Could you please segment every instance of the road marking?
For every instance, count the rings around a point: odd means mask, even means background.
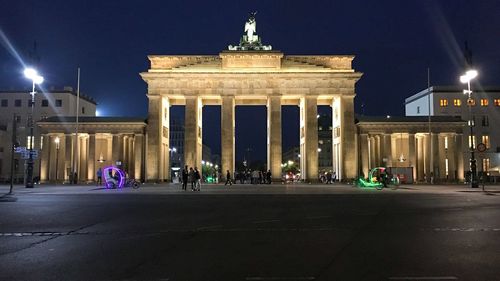
[[[434,231],[441,232],[484,232],[493,231],[495,232],[500,231],[500,228],[434,228]]]
[[[453,276],[423,276],[421,277],[390,277],[387,279],[392,280],[458,280],[458,278]]]
[[[272,219],[274,220],[265,220],[253,221],[252,223],[256,224],[263,223],[279,222],[281,220]]]
[[[258,281],[265,280],[315,280],[315,277],[246,277],[246,280],[256,280],[254,281],[260,280]]]

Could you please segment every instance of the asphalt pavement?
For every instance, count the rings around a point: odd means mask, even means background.
[[[13,195],[0,195],[0,280],[500,280],[500,186],[486,186],[487,192],[460,185],[407,185],[394,190],[359,189],[348,185],[203,185],[201,192],[181,191],[179,185],[145,185],[138,189],[105,189],[91,185],[72,186],[62,185],[53,186],[43,185],[32,189],[16,186]],[[0,186],[0,194],[6,194],[8,186]]]

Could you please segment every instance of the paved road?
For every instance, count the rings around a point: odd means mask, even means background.
[[[0,280],[500,280],[500,187],[489,187],[489,194],[470,190],[463,186],[409,186],[396,190],[361,190],[348,186],[277,185],[269,186],[210,186],[199,192],[181,192],[177,186],[159,186],[138,189],[105,190],[89,186],[42,187],[33,189],[17,188],[14,197],[0,197]]]

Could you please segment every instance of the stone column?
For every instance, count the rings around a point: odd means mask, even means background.
[[[300,99],[300,115],[301,119],[300,124],[300,141],[301,167],[302,179],[308,182],[313,182],[318,181],[318,138],[317,111],[317,96],[307,96]]]
[[[357,147],[355,138],[356,132],[356,128],[354,118],[354,92],[352,95],[348,95],[342,96],[341,101],[340,113],[341,119],[341,153],[343,161],[342,162],[342,172],[338,179],[352,179],[356,177],[357,158],[356,157],[356,147]]]
[[[56,159],[58,151],[57,151],[55,143],[56,135],[50,135],[49,140],[50,153],[49,158],[49,181],[52,182],[56,181],[56,172],[57,168],[56,164]]]
[[[223,96],[221,99],[221,173],[225,176],[227,170],[229,170],[233,176],[235,169],[234,163],[235,157],[235,103],[234,96]]]
[[[135,134],[134,141],[134,177],[137,181],[142,179],[142,173],[143,163],[142,159],[143,149],[143,135],[141,134]]]
[[[370,170],[375,167],[376,167],[375,147],[375,141],[373,136],[369,136],[368,141],[369,139],[369,170]]]
[[[69,182],[69,177],[71,170],[72,172],[73,160],[73,152],[74,136],[71,134],[65,134],[65,142],[64,163],[64,178],[65,182]]]
[[[381,166],[381,146],[380,135],[375,135],[374,138],[374,146],[375,162],[375,166],[377,167]]]
[[[413,133],[409,133],[408,136],[408,148],[409,166],[413,168],[413,180],[414,182],[417,176],[416,171],[417,164],[416,157],[416,143],[415,134]]]
[[[458,175],[458,173],[456,165],[456,154],[457,154],[455,142],[455,134],[448,134],[447,137],[448,139],[447,144],[448,142],[448,147],[446,150],[446,156],[448,159],[448,163],[449,163],[448,167],[449,173],[449,179],[452,180],[456,180]]]
[[[198,167],[198,169],[201,169],[202,154],[202,130],[201,126],[202,122],[202,104],[201,100],[197,97],[193,96],[186,96],[185,121],[184,158],[184,163],[190,167]]]
[[[79,181],[83,181],[85,182],[87,178],[88,154],[88,138],[86,137],[81,137],[80,135],[79,151],[80,149],[79,157],[80,155],[79,161],[80,165],[79,166],[79,170],[78,177]]]
[[[273,182],[281,182],[282,146],[281,107],[281,96],[269,96],[267,103],[267,155],[267,167],[271,170],[272,178]]]
[[[368,176],[369,168],[369,142],[368,135],[366,134],[361,134],[360,137],[360,141],[361,161],[361,170],[362,168],[363,177],[367,177]]]
[[[420,135],[417,138],[417,180],[419,181],[423,181],[424,176],[424,167],[425,163],[424,150],[424,137]]]
[[[433,159],[432,162],[432,170],[434,177],[434,182],[436,182],[436,180],[442,176],[440,176],[439,163],[439,149],[438,134],[434,133],[433,132],[431,138],[432,144],[431,159]]]
[[[50,152],[50,139],[49,135],[45,134],[43,136],[43,145],[41,154],[41,172],[40,179],[43,183],[49,180],[49,168],[50,158],[49,160]]]
[[[170,178],[169,167],[169,108],[170,106],[168,98],[155,95],[149,95],[149,103],[148,116],[146,157],[147,161],[146,166],[146,180],[154,182],[161,180],[166,180]]]
[[[387,159],[386,163],[385,163],[387,167],[391,167],[393,165],[392,160],[392,147],[391,134],[384,134],[383,137],[383,144],[384,150],[383,148],[384,154],[384,156],[383,157]]]
[[[454,151],[455,151],[456,162],[457,172],[457,179],[461,181],[465,180],[464,179],[464,161],[463,140],[463,134],[459,133],[455,135],[455,143],[456,147]]]
[[[95,180],[96,170],[95,172],[96,154],[95,150],[96,146],[96,138],[95,133],[91,133],[90,135],[89,133],[89,138],[88,163],[87,180],[89,181],[93,181]]]
[[[128,145],[129,137],[128,135],[124,135],[123,138],[122,152],[121,152],[123,156],[122,157],[122,167],[123,167],[125,172],[127,172],[128,166]]]
[[[111,163],[114,167],[115,166],[117,161],[120,160],[122,161],[120,154],[122,147],[122,136],[118,134],[113,134],[112,139],[112,154]]]
[[[429,134],[425,134],[423,137],[423,148],[424,154],[423,152],[424,169],[425,181],[428,183],[430,183],[430,175],[431,167],[430,169],[431,164],[430,159],[430,138]]]

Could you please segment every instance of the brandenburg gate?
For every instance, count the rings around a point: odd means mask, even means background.
[[[235,170],[235,105],[267,105],[267,166],[271,171],[273,180],[281,180],[282,148],[282,127],[281,106],[286,105],[300,106],[300,164],[302,179],[306,181],[316,181],[318,177],[318,138],[317,105],[327,105],[332,107],[332,142],[333,160],[332,171],[336,172],[339,178],[354,178],[357,174],[356,135],[354,112],[355,83],[359,80],[362,74],[352,68],[353,55],[286,55],[260,43],[260,39],[255,33],[255,19],[252,15],[246,24],[245,32],[238,46],[230,46],[218,55],[209,56],[201,55],[149,55],[150,69],[140,74],[148,87],[149,113],[148,117],[145,168],[147,181],[168,180],[170,176],[169,167],[169,108],[174,105],[185,105],[185,126],[184,163],[190,167],[201,167],[202,155],[202,109],[204,105],[221,105],[221,165],[223,176],[228,169],[232,175]]]

